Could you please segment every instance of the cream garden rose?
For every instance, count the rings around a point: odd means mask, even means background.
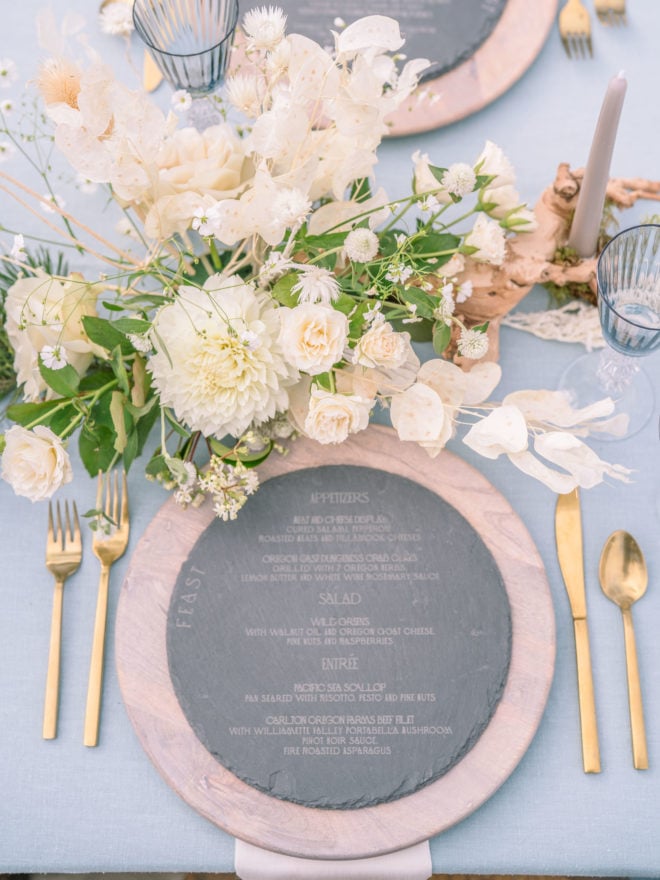
[[[495,265],[502,265],[505,255],[505,233],[498,223],[487,218],[483,214],[479,214],[470,233],[465,238],[465,245],[476,248],[476,252],[471,255],[474,260],[485,262]]]
[[[37,426],[32,430],[16,425],[8,430],[5,436],[5,446],[1,461],[1,477],[9,483],[16,494],[28,498],[33,502],[43,500],[50,497],[62,486],[72,480],[72,470],[69,457],[60,438],[50,429],[44,426]]]
[[[304,424],[305,435],[322,444],[337,444],[345,441],[349,435],[364,430],[368,426],[370,411],[374,404],[373,400],[356,395],[334,393],[318,388],[313,388],[310,395],[308,412]]]
[[[382,320],[378,322],[374,322],[367,332],[360,338],[354,349],[354,363],[371,368],[382,368],[395,369],[403,364],[407,360],[411,347],[409,334],[394,331],[391,324]]]
[[[82,322],[83,315],[96,316],[96,300],[101,287],[76,279],[61,281],[48,275],[39,268],[35,276],[19,279],[8,291],[6,301],[6,331],[15,353],[14,364],[18,384],[23,386],[23,393],[26,400],[35,402],[48,387],[39,373],[38,357],[44,348],[57,350],[68,364],[72,365],[80,375],[84,374],[91,361],[95,349],[86,334]]]
[[[349,321],[346,315],[327,305],[304,303],[290,309],[282,309],[282,325],[280,343],[289,361],[296,369],[313,376],[329,371],[341,359],[348,340]]]

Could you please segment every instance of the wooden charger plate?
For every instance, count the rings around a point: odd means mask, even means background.
[[[557,0],[509,0],[492,32],[471,57],[451,70],[435,79],[427,81],[397,111],[391,119],[391,134],[397,136],[420,133],[442,127],[462,119],[482,109],[506,92],[528,69],[541,51],[556,17]],[[409,57],[414,57],[414,47],[403,46]],[[419,100],[420,91],[433,97]]]
[[[167,650],[167,623],[169,603],[182,565],[214,516],[210,504],[184,511],[170,499],[163,505],[141,539],[133,555],[120,595],[116,626],[116,652],[119,680],[127,712],[145,751],[166,781],[192,808],[229,833],[259,847],[299,857],[335,859],[368,857],[398,850],[433,836],[469,815],[491,796],[515,769],[534,736],[544,709],[554,669],[555,637],[553,608],[543,564],[526,528],[501,494],[475,469],[446,450],[432,463],[424,451],[412,444],[402,445],[391,428],[372,426],[339,446],[330,448],[302,439],[295,442],[288,456],[272,455],[260,469],[261,481],[320,465],[351,465],[382,470],[420,484],[451,505],[477,532],[499,569],[510,606],[512,637],[509,671],[500,701],[477,743],[443,776],[403,798],[357,809],[318,809],[273,797],[243,782],[218,762],[195,735],[179,703],[170,675]],[[247,504],[258,504],[258,495]]]

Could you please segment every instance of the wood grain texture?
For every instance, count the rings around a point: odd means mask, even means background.
[[[469,59],[447,73],[422,85],[420,89],[434,95],[434,100],[418,100],[417,92],[391,116],[391,135],[397,136],[417,133],[445,126],[475,113],[502,95],[523,75],[541,51],[556,17],[557,0],[509,0],[500,19],[489,37]]]
[[[513,638],[510,670],[502,698],[485,732],[462,760],[441,778],[411,795],[392,802],[355,810],[325,810],[301,806],[271,797],[247,785],[216,762],[193,733],[176,698],[169,674],[166,645],[167,610],[179,571],[199,536],[214,517],[210,504],[184,511],[169,499],[159,511],[136,547],[121,591],[116,624],[116,654],[119,680],[126,709],[143,747],[165,780],[190,806],[230,834],[267,849],[307,858],[361,858],[393,851],[433,836],[474,812],[508,778],[527,749],[543,714],[554,668],[555,638],[553,606],[542,562],[526,528],[501,494],[475,469],[447,451],[432,461],[417,445],[401,443],[390,427],[372,426],[339,446],[330,448],[302,439],[295,442],[287,456],[272,455],[260,469],[261,481],[299,469],[329,464],[364,465],[411,479],[437,493],[463,515],[481,536],[500,569],[511,607]]]

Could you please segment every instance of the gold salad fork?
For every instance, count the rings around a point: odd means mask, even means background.
[[[626,4],[625,0],[595,0],[595,10],[600,22],[607,25],[627,25],[626,12]]]
[[[118,476],[116,470],[113,477],[108,473],[106,479],[101,472],[98,477],[96,508],[99,513],[99,522],[94,535],[92,549],[101,564],[88,687],[84,731],[84,745],[89,746],[96,746],[98,741],[103,675],[103,669],[108,600],[109,577],[112,564],[123,555],[127,547],[129,535],[129,515],[128,498],[125,471],[122,476],[121,505],[119,497]]]
[[[54,739],[57,734],[61,649],[63,590],[65,579],[79,568],[82,557],[82,543],[78,515],[75,502],[70,516],[68,503],[64,502],[64,527],[59,501],[53,514],[53,505],[49,502],[46,554],[46,567],[55,578],[50,636],[49,654],[43,723],[43,739]]]
[[[569,58],[587,57],[587,51],[589,56],[593,56],[591,37],[591,24],[588,11],[581,0],[568,0],[559,13],[559,30],[563,46]]]

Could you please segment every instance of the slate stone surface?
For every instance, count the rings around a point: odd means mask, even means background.
[[[491,34],[508,0],[361,0],[358,7],[353,0],[278,0],[277,4],[287,13],[287,33],[300,33],[313,39],[323,46],[333,46],[332,30],[339,30],[333,21],[338,17],[348,24],[360,17],[375,14],[388,16],[399,20],[402,35],[407,39],[403,49],[408,59],[421,57],[429,59],[431,65],[424,73],[422,79],[435,78],[447,72],[471,56]],[[251,0],[241,9],[262,6],[261,2]]]
[[[170,672],[179,703],[200,741],[219,762],[249,784],[273,796],[309,806],[348,809],[385,802],[407,795],[441,776],[467,753],[487,726],[506,682],[511,650],[511,617],[505,587],[493,558],[469,522],[433,492],[405,478],[365,467],[327,466],[295,472],[266,481],[233,523],[214,521],[200,537],[179,574],[168,611],[167,646]]]

